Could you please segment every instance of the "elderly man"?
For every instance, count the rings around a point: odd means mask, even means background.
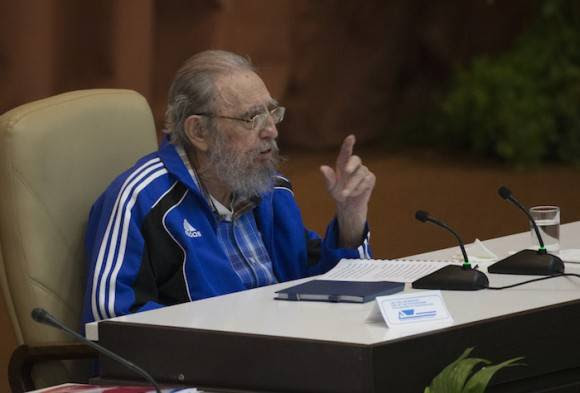
[[[324,240],[305,228],[289,181],[278,173],[277,124],[283,120],[285,109],[274,100],[250,63],[243,57],[224,51],[206,51],[193,56],[179,70],[170,88],[167,118],[170,141],[163,144],[158,151],[143,158],[113,182],[92,208],[87,231],[88,278],[83,319],[87,322],[233,292],[323,273],[330,269],[342,258],[365,258],[369,256],[366,221],[368,203],[376,178],[352,152],[355,139],[352,135],[344,140],[334,169],[325,165],[320,168],[330,193],[336,202],[336,218],[330,223]]]

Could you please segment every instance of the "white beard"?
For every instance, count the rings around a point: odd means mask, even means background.
[[[278,172],[278,166],[280,162],[279,151],[275,140],[264,142],[254,149],[242,153],[232,148],[221,132],[215,130],[208,155],[207,165],[204,169],[211,173],[224,183],[236,196],[236,198],[245,199],[260,195],[264,193],[272,190],[274,182],[273,176]],[[257,158],[261,152],[271,148],[272,159],[265,161],[259,161]]]

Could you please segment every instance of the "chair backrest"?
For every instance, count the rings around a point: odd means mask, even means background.
[[[96,89],[66,93],[20,106],[0,116],[0,243],[2,247],[0,262],[0,281],[19,344],[23,343],[32,344],[70,340],[62,332],[35,323],[29,316],[33,307],[43,307],[73,328],[79,328],[85,278],[84,231],[91,205],[112,180],[141,156],[158,148],[155,127],[151,111],[144,97],[131,90]]]

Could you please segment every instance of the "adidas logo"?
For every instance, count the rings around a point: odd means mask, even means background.
[[[203,236],[202,235],[200,231],[199,231],[190,224],[187,220],[188,219],[184,219],[183,223],[183,227],[186,235],[191,238],[195,238]]]

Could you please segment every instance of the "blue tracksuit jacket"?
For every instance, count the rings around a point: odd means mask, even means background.
[[[89,266],[83,313],[83,323],[150,309],[244,290],[241,280],[231,265],[216,235],[216,223],[212,210],[195,184],[173,145],[166,142],[159,150],[141,159],[131,168],[117,178],[99,198],[91,209],[86,236],[86,249]],[[297,279],[326,272],[342,258],[369,258],[368,235],[358,249],[337,248],[338,227],[335,219],[329,226],[324,240],[305,228],[290,185],[281,176],[274,190],[262,196],[254,211],[256,222],[272,262],[274,274],[279,282]]]

